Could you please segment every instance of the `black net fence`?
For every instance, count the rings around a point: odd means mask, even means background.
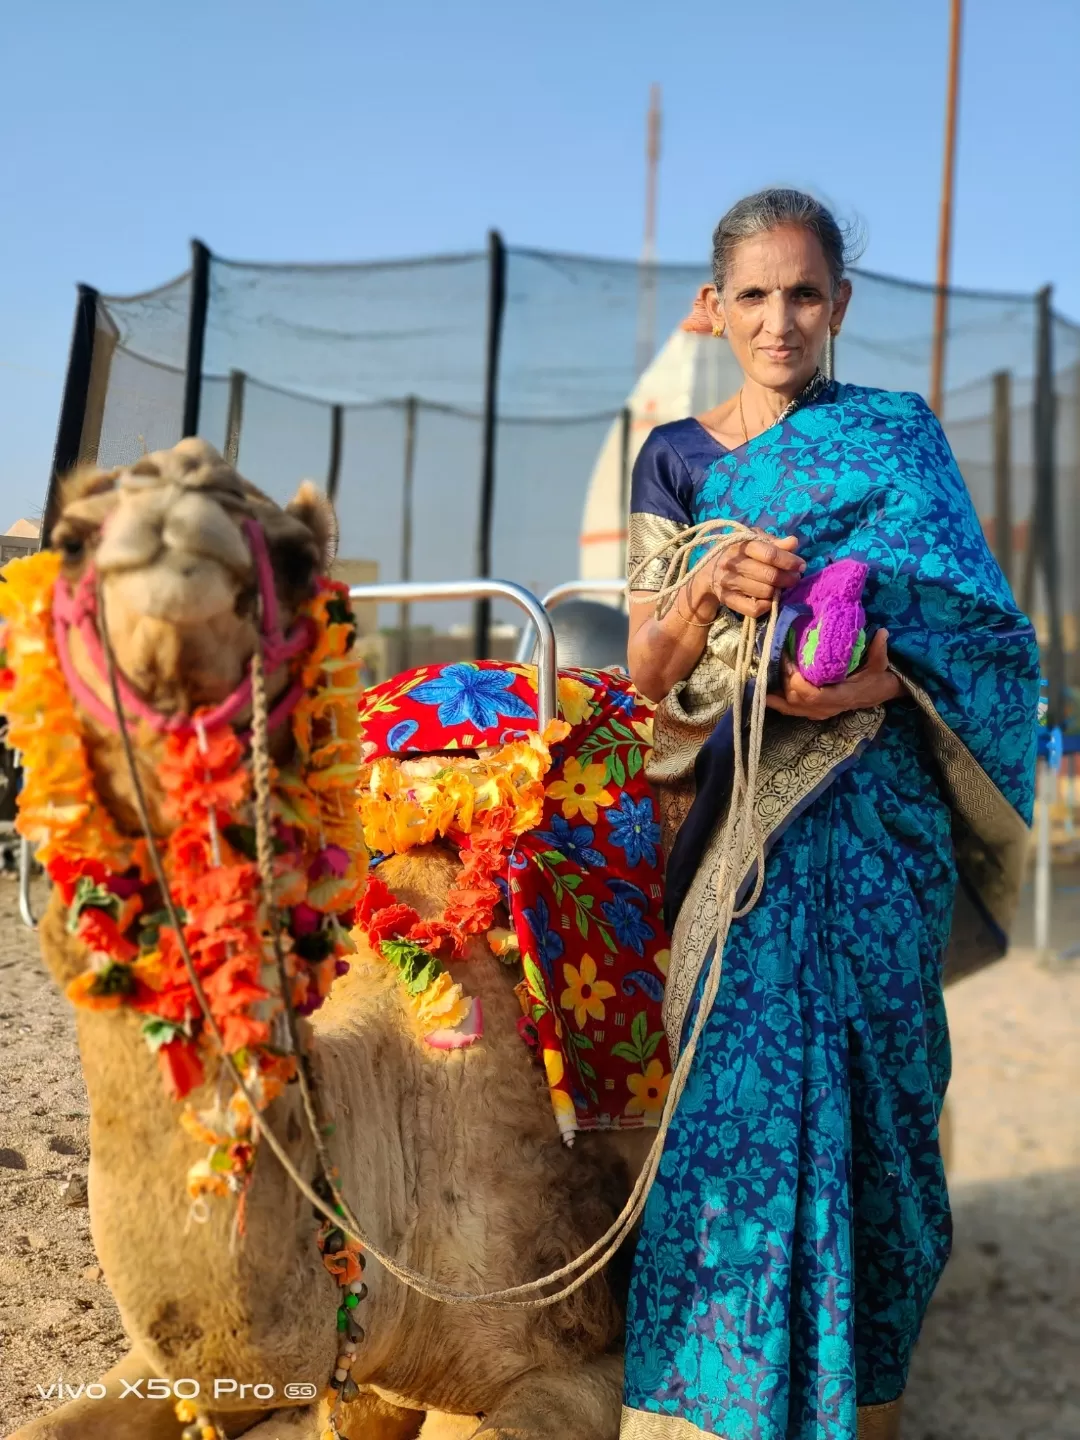
[[[117,465],[196,431],[228,454],[251,480],[282,501],[307,477],[331,490],[339,512],[341,574],[357,579],[461,579],[485,571],[542,593],[565,580],[617,576],[624,561],[629,469],[652,426],[706,408],[733,392],[740,378],[725,344],[679,329],[708,270],[702,265],[645,265],[506,247],[493,237],[487,252],[359,265],[260,265],[223,260],[195,246],[192,271],[154,292],[130,298],[93,296],[85,325],[77,324],[57,458],[60,468],[79,458]],[[989,539],[1021,601],[1037,619],[1061,709],[1066,685],[1080,677],[1080,328],[1051,312],[1047,296],[953,291],[947,295],[943,421]],[[852,304],[831,360],[838,379],[930,394],[936,291],[870,272],[855,271]],[[495,606],[491,632],[478,635],[471,606],[381,607],[371,663],[376,670],[426,659],[512,653],[519,615]]]

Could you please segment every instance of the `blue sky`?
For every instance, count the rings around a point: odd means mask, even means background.
[[[151,287],[186,267],[188,237],[198,234],[223,256],[257,259],[355,259],[479,248],[492,224],[512,243],[633,257],[641,238],[643,119],[650,81],[663,84],[665,117],[659,228],[660,258],[685,261],[705,255],[715,218],[738,194],[776,180],[809,186],[867,226],[866,266],[925,281],[934,275],[948,0],[654,0],[546,0],[541,6],[490,0],[307,0],[152,0],[24,0],[4,6],[0,122],[0,528],[39,503],[48,470],[77,280],[120,294]],[[1027,290],[1052,280],[1059,309],[1080,318],[1076,239],[1080,231],[1080,4],[1075,0],[967,0],[953,280],[965,286]]]

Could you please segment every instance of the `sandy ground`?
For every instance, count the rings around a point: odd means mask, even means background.
[[[1080,1434],[1080,1256],[1076,1229],[1080,1200],[1080,962],[1040,968],[1030,950],[1018,947],[1005,961],[949,990],[954,1050],[952,1187],[956,1235],[954,1254],[930,1311],[908,1392],[905,1440],[1075,1440]],[[86,1175],[87,1110],[69,1014],[39,965],[36,942],[17,922],[15,880],[1,877],[0,899],[0,1431],[52,1407],[37,1396],[36,1385],[92,1380],[122,1352],[120,1320],[95,1263],[86,1207],[66,1204],[61,1187]],[[1059,874],[1055,942],[1060,947],[1080,941],[1080,875]],[[1030,922],[1023,920],[1017,938],[1029,944]]]

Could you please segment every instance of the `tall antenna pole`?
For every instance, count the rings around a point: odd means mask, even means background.
[[[950,272],[953,203],[954,188],[961,36],[962,0],[951,0],[950,40],[946,111],[944,155],[939,230],[930,395],[931,407],[940,419],[943,407],[948,295]]]
[[[639,276],[639,306],[636,371],[640,375],[652,359],[655,349],[656,303],[656,225],[658,170],[661,148],[661,87],[654,83],[651,87],[646,132],[646,173],[644,229]]]

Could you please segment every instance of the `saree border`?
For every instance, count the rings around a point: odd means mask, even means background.
[[[707,1440],[724,1440],[723,1433],[707,1431],[681,1417],[664,1415],[623,1406],[619,1436],[621,1440],[693,1440],[697,1437],[703,1437]],[[887,1403],[857,1407],[857,1440],[899,1440],[902,1398]]]
[[[884,707],[844,712],[829,722],[785,719],[764,736],[755,807],[762,847],[765,852],[804,807],[819,796],[852,762],[879,730],[885,718]],[[672,1056],[679,1055],[686,1018],[701,973],[717,936],[719,906],[716,885],[720,867],[725,815],[720,815],[684,900],[672,936],[670,968],[665,988],[663,1018]],[[734,883],[741,895],[757,863],[757,845],[751,842],[741,858]]]
[[[1031,841],[1031,829],[958,736],[939,715],[929,694],[895,665],[889,665],[921,713],[929,745],[943,781],[953,817],[953,838],[957,867],[970,894],[1003,937],[1007,936],[1015,916]]]

